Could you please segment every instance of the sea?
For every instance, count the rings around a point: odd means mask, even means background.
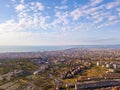
[[[66,45],[62,46],[0,46],[0,53],[11,52],[37,52],[50,51],[63,50],[75,48],[114,48],[112,49],[116,48],[114,49],[120,49],[120,45]]]

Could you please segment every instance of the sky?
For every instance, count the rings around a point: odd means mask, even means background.
[[[30,45],[30,46],[34,45],[38,46],[39,45],[101,45],[116,44],[120,44],[120,0],[0,0],[0,44],[1,46],[14,45]]]

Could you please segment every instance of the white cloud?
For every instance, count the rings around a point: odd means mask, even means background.
[[[21,3],[24,3],[24,0],[20,0]]]
[[[49,27],[47,23],[46,24],[47,19],[51,18],[49,16],[43,17],[45,16],[41,16],[39,20],[39,24],[42,29],[48,29]]]
[[[110,21],[117,19],[117,16],[113,15],[115,16],[111,16],[107,19]]]
[[[67,6],[55,6],[56,9],[67,9],[69,7]]]
[[[107,4],[106,3],[106,7],[105,5],[106,9],[111,9],[120,5],[120,0],[116,0],[115,2],[111,2]]]
[[[26,8],[25,5],[21,4],[20,4],[16,6],[16,10],[18,11],[22,11]]]
[[[62,2],[61,6],[50,7],[49,4],[46,8],[43,3],[34,1],[25,3],[25,1],[24,0],[16,1],[18,0],[13,0],[11,1],[15,3],[11,3],[15,5],[12,6],[16,11],[17,16],[11,19],[7,20],[3,23],[0,23],[0,43],[7,44],[8,42],[6,41],[10,41],[11,46],[13,43],[17,44],[21,45],[19,44],[25,43],[29,45],[37,44],[41,45],[42,44],[62,44],[66,43],[70,44],[72,39],[71,37],[73,36],[74,31],[77,33],[76,37],[80,37],[79,32],[86,32],[86,30],[88,31],[110,26],[119,24],[120,22],[120,13],[119,0],[109,3],[103,3],[102,4],[103,0],[91,0],[87,3],[83,5],[76,5],[75,8],[73,4],[73,8],[69,9],[67,5],[65,5],[67,1],[68,0],[62,0]],[[65,34],[70,32],[71,34],[69,35]],[[53,42],[49,40],[52,39],[54,38]],[[64,39],[64,37],[67,37],[67,39]],[[63,42],[59,42],[60,39]],[[57,32],[58,33],[54,33],[53,35],[53,32]],[[47,10],[51,10],[52,11],[47,11]],[[52,30],[52,34],[51,33]],[[61,32],[61,36],[60,34]]]
[[[40,2],[34,2],[26,3],[28,4],[22,3],[23,1],[24,3],[24,0],[20,0],[22,1],[20,2],[23,4],[17,4],[13,5],[15,6],[15,9],[17,13],[17,18],[13,18],[12,20],[8,20],[7,22],[0,24],[0,29],[3,30],[3,29],[8,30],[12,32],[12,31],[16,30],[20,31],[23,30],[27,29],[25,30],[30,30],[34,28],[48,29],[46,28],[48,28],[48,24],[46,23],[47,19],[51,18],[48,16],[43,16],[41,13],[42,10],[43,12],[44,8],[44,7],[42,3]]]
[[[120,22],[120,20],[112,20],[114,21],[105,22],[102,24],[96,27],[99,28],[97,29],[101,28],[109,26],[109,27],[115,25],[119,24]]]
[[[46,21],[49,17],[48,16],[44,17],[43,16],[37,17],[38,16],[31,18],[22,18],[18,21],[13,20],[9,20],[4,23],[0,24],[0,31],[1,33],[10,32],[24,32],[24,30],[27,30],[29,33],[29,30],[36,28],[41,28],[43,31],[43,29],[47,29],[48,28],[48,24],[46,24]]]
[[[32,2],[30,3],[24,4],[24,3],[16,5],[15,4],[16,7],[15,8],[18,13],[19,18],[20,17],[23,17],[27,15],[29,14],[27,13],[31,13],[32,11],[32,14],[39,13],[41,12],[39,11],[44,11],[45,8],[44,7],[42,3],[40,2]]]
[[[62,4],[65,4],[67,1],[68,0],[62,0]]]
[[[96,7],[92,8],[90,8],[84,11],[82,11],[86,14],[91,14],[95,12],[98,12],[96,11],[100,9]]]
[[[91,4],[89,5],[94,6],[103,2],[103,0],[91,0]]]
[[[11,0],[11,1],[13,4],[16,3],[16,0]]]
[[[109,25],[115,25],[115,23],[117,24],[120,18],[119,15],[120,15],[119,10],[119,6],[118,6],[120,3],[120,1],[118,0],[117,0],[114,2],[109,3],[105,4],[102,4],[103,0],[91,0],[91,2],[90,2],[85,5],[80,6],[71,11],[70,14],[73,20],[73,23],[75,19],[76,21],[79,20],[83,19],[87,21],[88,22],[89,22],[93,23],[95,27],[97,27],[101,28],[105,26],[105,27]],[[112,10],[106,10],[109,9],[105,7],[109,6],[111,9]],[[114,21],[114,23],[114,24],[108,22],[113,21]],[[101,4],[97,6],[96,6],[97,4]],[[118,21],[116,21],[114,20],[118,19]],[[85,27],[87,25],[86,23]],[[112,12],[114,11],[115,13]],[[83,22],[78,22],[81,23]]]
[[[38,13],[40,11],[44,11],[45,7],[44,6],[41,2],[32,2],[30,3],[29,3],[25,6],[27,6],[27,10],[26,11],[34,13]]]
[[[50,20],[50,16],[43,16],[42,10],[43,11],[45,10],[45,6],[40,2],[36,2],[24,3],[18,4],[16,8],[17,8],[18,14],[18,22],[14,22],[20,27],[18,28],[22,27],[30,29],[30,28],[34,28],[39,27],[41,29],[49,29],[47,28],[54,30],[60,30],[59,28],[61,27],[61,31],[62,29],[63,31],[68,30],[77,30],[82,29],[79,27],[80,28],[76,28],[74,27],[78,27],[78,24],[76,25],[72,25],[79,22],[79,26],[80,26],[83,27],[87,25],[88,25],[88,28],[84,28],[86,31],[89,27],[93,26],[92,24],[90,25],[87,24],[83,26],[81,26],[82,21],[77,21],[80,20],[81,20],[81,18],[85,20],[89,23],[91,23],[92,22],[96,27],[98,23],[101,25],[100,23],[102,22],[106,22],[106,23],[113,20],[119,18],[117,17],[113,17],[117,15],[113,15],[111,11],[108,11],[105,7],[111,3],[106,4],[102,4],[103,0],[89,0],[91,1],[84,5],[80,5],[74,8],[73,10],[69,11],[63,11],[59,9],[62,9],[67,10],[68,8],[68,6],[66,5],[62,5],[64,4],[68,1],[67,0],[63,0],[61,6],[55,6],[54,8],[56,9],[54,13],[56,13],[55,14],[51,16],[55,18],[51,20]],[[24,2],[24,0],[21,0],[21,2]],[[46,21],[51,21],[49,23]],[[118,2],[117,0],[116,2]],[[49,15],[48,13],[47,15]]]
[[[40,29],[41,30],[45,30],[49,29],[54,30],[60,30],[60,29],[64,31],[69,30],[87,30],[91,28],[93,26],[102,27],[107,25],[103,23],[108,23],[109,21],[113,21],[120,18],[115,14],[110,11],[112,10],[107,10],[107,8],[104,8],[108,5],[108,6],[111,4],[101,4],[104,1],[102,0],[92,0],[88,3],[87,4],[76,7],[73,10],[69,11],[63,11],[58,9],[66,9],[69,7],[65,5],[59,6],[55,6],[56,9],[53,15],[52,16],[53,17],[51,20],[51,16],[48,16],[49,14],[49,12],[46,16],[44,11],[44,16],[42,11],[46,10],[45,9],[45,6],[40,2],[34,2],[24,3],[24,0],[21,0],[21,2],[20,4],[16,4],[14,5],[17,12],[17,19],[13,18],[13,20],[8,20],[7,22],[0,24],[0,30],[5,31],[9,30],[10,31],[24,31],[24,29],[29,30],[36,28]],[[82,22],[83,24],[82,20],[83,20],[87,21],[85,25],[85,22],[83,26]],[[119,8],[117,7],[116,11],[119,12]],[[65,2],[68,0],[63,0],[65,4]],[[98,4],[100,4],[101,5],[95,6]],[[118,2],[118,0],[115,2],[114,3]],[[113,10],[115,9],[114,7]],[[82,21],[77,21],[80,20]],[[116,5],[115,3],[114,5]],[[99,26],[98,24],[99,22]],[[79,24],[76,24],[77,23]]]
[[[116,8],[117,11],[120,12],[120,8]]]
[[[99,18],[95,20],[94,23],[99,23],[103,21],[103,18]]]
[[[14,20],[9,20],[4,23],[0,24],[0,32],[4,33],[7,32],[11,32],[17,30],[16,28],[17,27],[15,22],[14,24]]]
[[[68,17],[68,13],[66,12],[56,12],[55,16],[58,18],[57,20],[59,23],[65,25],[63,24],[68,24],[69,22],[67,18]]]
[[[44,8],[45,7],[41,4],[43,3],[38,2],[37,1],[36,6],[38,9],[38,10],[42,10],[43,12]]]
[[[116,10],[118,14],[119,18],[120,16],[120,8],[116,8]]]
[[[78,20],[82,17],[87,19],[88,18],[90,17],[91,19],[91,16],[97,15],[95,16],[100,15],[97,13],[102,13],[103,9],[102,11],[103,7],[103,5],[96,7],[91,7],[89,3],[88,5],[82,6],[76,8],[72,11],[70,13],[71,17],[72,15],[73,20]]]
[[[69,14],[73,17],[73,20],[77,20],[83,15],[82,11],[78,8],[74,10]]]

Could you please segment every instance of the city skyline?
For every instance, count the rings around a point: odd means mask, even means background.
[[[120,44],[120,34],[119,36],[120,30],[120,0],[18,0],[0,0],[0,13],[1,11],[0,18],[0,45],[103,45],[116,44]]]

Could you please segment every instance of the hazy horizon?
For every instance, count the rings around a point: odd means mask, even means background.
[[[34,52],[49,51],[54,51],[61,50],[72,49],[76,48],[75,49],[79,48],[77,49],[92,49],[96,48],[101,49],[120,49],[120,45],[60,45],[62,46],[59,45],[57,46],[0,46],[0,53],[4,53],[9,52],[7,53],[14,52],[14,53],[21,52]]]
[[[9,46],[7,47],[12,46],[12,47],[15,46],[19,46],[17,47],[21,46],[19,47],[26,46],[26,47],[29,46],[27,47],[32,46],[36,46],[34,47],[41,46],[117,46],[118,45],[119,47],[120,44],[85,44],[73,45],[68,44],[70,45],[65,44],[67,45],[0,45],[0,47],[5,47]]]

